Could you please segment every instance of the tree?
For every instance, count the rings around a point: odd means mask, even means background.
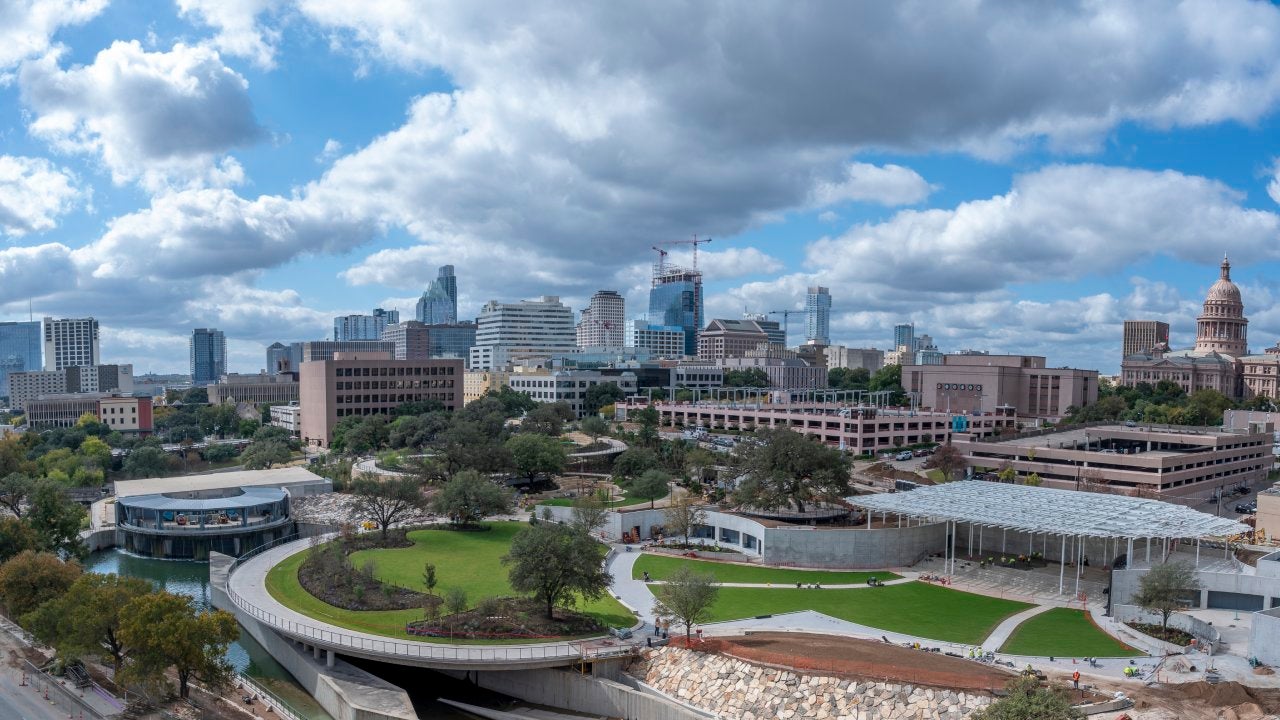
[[[1186,596],[1199,593],[1201,586],[1194,569],[1188,563],[1176,562],[1166,562],[1152,567],[1140,579],[1140,588],[1132,601],[1147,611],[1160,614],[1162,619],[1162,630],[1167,630],[1169,616],[1184,606]]]
[[[724,373],[723,386],[728,387],[766,388],[770,386],[770,381],[766,372],[761,368],[753,368],[729,370]]]
[[[628,485],[632,494],[642,499],[649,499],[653,509],[656,498],[666,496],[671,476],[662,470],[652,469],[647,471]]]
[[[532,479],[539,473],[556,474],[563,472],[567,458],[566,450],[557,438],[536,433],[522,432],[507,440],[505,447],[509,453],[518,475]]]
[[[523,529],[514,536],[508,554],[503,557],[503,563],[509,565],[509,582],[514,590],[531,594],[545,605],[547,619],[554,619],[554,606],[572,604],[577,595],[587,600],[595,600],[603,597],[613,578],[603,567],[601,547],[585,533],[571,526],[542,522]]]
[[[82,558],[87,554],[87,549],[79,536],[82,521],[86,513],[83,507],[68,498],[64,488],[53,481],[46,479],[36,482],[27,519],[36,533],[41,550]]]
[[[257,419],[247,418],[245,419],[240,419],[236,427],[238,437],[252,437],[260,427],[264,424]]]
[[[659,617],[676,621],[685,626],[687,643],[691,635],[692,626],[705,622],[711,618],[711,610],[718,596],[718,588],[713,575],[708,573],[700,573],[687,566],[681,566],[662,584],[657,587],[654,614]]]
[[[374,522],[379,526],[384,543],[390,525],[414,511],[424,507],[425,501],[417,481],[411,477],[392,477],[384,480],[370,474],[362,474],[351,481],[351,493],[355,498],[355,511],[358,516]]]
[[[26,550],[18,554],[0,566],[0,599],[10,616],[15,618],[27,614],[45,602],[65,593],[82,571],[78,562],[72,561],[65,562],[52,553]]]
[[[973,720],[1077,720],[1084,717],[1083,713],[1072,706],[1071,701],[1064,689],[1052,687],[1041,687],[1038,679],[1031,676],[1021,676],[1009,682],[1007,695],[972,715]]]
[[[433,506],[436,512],[448,516],[454,524],[464,526],[478,521],[489,515],[505,513],[511,511],[512,499],[510,492],[474,470],[463,470],[446,483],[434,499]]]
[[[1014,483],[1017,477],[1017,472],[1013,465],[1010,461],[1005,460],[998,469],[997,476],[1000,482],[1010,484]]]
[[[607,434],[609,429],[608,422],[596,415],[592,415],[583,419],[579,424],[579,429],[590,438],[593,444],[598,441],[599,437]],[[610,387],[616,387],[616,385],[610,385]]]
[[[524,393],[516,391],[504,384],[500,388],[488,390],[482,399],[491,399],[497,401],[505,417],[516,417],[535,408],[538,404],[536,400]]]
[[[563,427],[565,423],[574,419],[576,415],[566,402],[542,404],[530,411],[521,423],[521,431],[527,433],[537,433],[552,437],[559,437],[563,431]]]
[[[104,440],[96,436],[89,436],[79,445],[78,452],[85,464],[104,473],[111,468],[112,459],[111,448]]]
[[[845,390],[867,390],[870,382],[870,371],[865,368],[837,368],[829,369],[828,376],[828,384],[832,389]]]
[[[639,477],[647,471],[658,467],[659,461],[656,453],[647,448],[631,448],[621,453],[615,458],[612,468],[613,477],[617,480],[624,481]]]
[[[948,443],[937,447],[924,464],[924,468],[940,470],[943,474],[944,482],[955,480],[967,464],[963,455],[956,447]]]
[[[799,512],[805,512],[806,504],[821,499],[835,500],[851,494],[849,461],[840,451],[789,429],[764,429],[757,433],[758,443],[741,445],[735,460],[737,474],[744,478],[735,492],[735,499],[739,504],[765,509],[774,509],[791,505]]]
[[[1274,412],[1280,410],[1280,406],[1275,399],[1264,395],[1255,395],[1247,400],[1241,405],[1242,409],[1251,411]]]
[[[660,416],[655,407],[648,405],[629,415],[629,419],[640,426],[638,436],[641,445],[648,447],[655,445],[658,440],[658,433],[657,428],[660,422]]]
[[[124,471],[134,478],[146,478],[162,476],[170,471],[172,460],[170,456],[158,447],[142,446],[131,451],[125,460],[123,466]]]
[[[157,591],[137,597],[123,607],[119,635],[124,644],[132,648],[124,672],[127,678],[153,685],[162,684],[166,669],[172,667],[178,676],[180,698],[188,698],[190,681],[197,678],[214,689],[224,685],[232,678],[232,670],[225,657],[227,646],[239,637],[239,626],[233,614],[219,610],[197,611],[192,598],[163,591]]]
[[[241,454],[241,460],[244,467],[249,470],[268,469],[274,465],[285,464],[291,459],[291,452],[287,444],[278,440],[267,440],[251,442]]]
[[[1041,486],[1043,482],[1038,473],[1032,472],[1023,479],[1023,484],[1028,486],[1037,487]]]
[[[695,528],[706,524],[706,513],[704,508],[693,501],[689,496],[685,495],[673,501],[664,512],[665,531],[674,535],[683,536],[685,544],[689,543],[689,538]]]
[[[39,537],[27,522],[15,517],[2,517],[0,521],[0,564],[24,551],[37,549],[39,545]]]
[[[604,524],[609,509],[601,499],[593,495],[588,495],[574,500],[572,507],[572,525],[585,533],[590,534]]]
[[[443,602],[445,607],[450,614],[455,615],[465,612],[468,608],[468,598],[465,588],[454,586],[445,590],[443,597]]]
[[[601,408],[615,403],[625,398],[625,393],[615,382],[606,382],[594,385],[587,389],[584,399],[584,409],[587,414],[594,415],[599,412]]]
[[[35,487],[35,479],[21,473],[15,472],[0,478],[0,504],[7,509],[16,517],[22,518],[27,499]]]
[[[215,444],[205,449],[202,453],[204,460],[211,463],[219,463],[229,461],[236,457],[239,452],[234,445],[226,444]]]
[[[398,417],[409,416],[420,416],[443,411],[445,409],[443,404],[439,400],[433,399],[428,399],[424,401],[412,401],[402,403],[393,409],[393,415]]]
[[[39,640],[56,648],[63,657],[77,657],[82,653],[101,654],[111,659],[115,672],[119,672],[128,649],[120,636],[124,608],[133,600],[154,591],[154,587],[146,580],[113,574],[86,573],[79,576],[62,595],[42,605],[28,616],[26,624]]]
[[[464,469],[472,469],[484,472],[498,471],[511,466],[511,457],[505,446],[497,442],[497,434],[489,434],[484,431],[484,423],[460,420],[456,416],[451,426],[439,434],[435,445],[449,475]]]
[[[1220,425],[1225,411],[1233,407],[1232,401],[1220,392],[1212,389],[1205,388],[1194,391],[1187,399],[1187,410],[1197,416],[1198,424],[1211,425]]]

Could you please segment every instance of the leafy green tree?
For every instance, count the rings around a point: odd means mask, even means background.
[[[598,416],[592,415],[583,419],[579,424],[579,429],[590,438],[593,444],[602,436],[607,435],[609,428],[608,422]]]
[[[828,384],[832,389],[845,390],[867,390],[870,383],[870,371],[865,368],[833,368],[828,371]]]
[[[344,437],[345,451],[356,454],[363,454],[375,451],[386,447],[389,439],[389,428],[386,418],[381,415],[371,415],[363,418],[362,421],[347,431]]]
[[[98,436],[88,436],[79,447],[78,454],[83,457],[85,464],[104,473],[111,468],[112,458],[110,445]]]
[[[492,399],[499,403],[505,417],[517,417],[522,414],[533,410],[539,403],[527,394],[516,391],[504,384],[498,389],[490,389],[482,399]]]
[[[509,438],[504,445],[514,464],[518,475],[532,479],[540,473],[555,474],[563,472],[568,456],[563,446],[557,438],[540,434],[523,432]]]
[[[642,475],[647,471],[658,467],[659,461],[656,453],[648,448],[630,448],[616,456],[612,469],[613,476],[616,480],[624,482]]]
[[[656,445],[659,438],[657,429],[660,422],[660,415],[654,406],[650,405],[629,414],[628,419],[639,425],[638,439],[641,445],[647,447],[652,447]]]
[[[27,522],[15,517],[1,517],[0,522],[0,564],[24,551],[35,550],[39,547],[39,537]]]
[[[425,414],[400,416],[389,425],[388,445],[393,448],[422,448],[434,441],[439,434],[449,428],[449,416],[443,412],[435,412]]]
[[[895,404],[900,404],[905,399],[905,394],[901,385],[902,371],[901,364],[891,364],[885,366],[871,375],[868,385],[869,391],[891,391],[890,401]]]
[[[417,510],[422,509],[426,504],[418,482],[412,477],[405,476],[382,479],[370,474],[362,474],[351,481],[351,493],[355,498],[355,514],[376,523],[380,529],[383,541],[385,542],[390,525]]]
[[[235,458],[240,452],[234,445],[226,444],[214,444],[202,451],[202,456],[207,462],[214,463],[226,462]]]
[[[502,561],[509,566],[509,582],[516,592],[529,593],[545,605],[547,619],[554,619],[554,607],[571,605],[579,595],[588,601],[602,598],[612,581],[612,576],[603,567],[601,546],[580,530],[571,526],[545,522],[541,522],[523,529],[514,536],[508,553]]]
[[[432,399],[428,399],[423,401],[414,401],[402,403],[392,410],[392,414],[397,417],[412,416],[418,416],[441,412],[445,409],[443,405],[439,400]]]
[[[472,469],[484,472],[495,472],[511,466],[512,461],[511,456],[506,447],[496,439],[498,435],[487,434],[482,423],[457,419],[446,429],[441,432],[433,445],[437,450],[448,473],[453,474],[463,469]]]
[[[158,590],[133,599],[123,608],[119,636],[124,645],[131,648],[123,674],[127,678],[152,686],[165,684],[164,675],[168,668],[173,668],[179,680],[179,697],[188,698],[190,681],[196,679],[215,689],[225,686],[233,676],[231,667],[225,657],[227,646],[239,637],[239,626],[233,614],[220,610],[198,611],[192,598]]]
[[[770,387],[770,381],[766,372],[760,368],[748,368],[744,369],[729,370],[724,373],[723,386],[728,387],[763,388]]]
[[[80,564],[74,560],[65,562],[52,553],[26,550],[17,554],[0,566],[0,600],[11,617],[20,617],[34,610],[44,603],[65,593],[82,572]]]
[[[625,393],[616,383],[605,382],[589,387],[586,392],[584,399],[584,409],[587,414],[593,415],[599,412],[601,408],[624,399]]]
[[[1030,676],[1022,676],[1009,683],[1006,696],[973,714],[973,720],[1078,720],[1085,717],[1082,713],[1073,707],[1065,690],[1052,687],[1041,687],[1037,678]]]
[[[1264,395],[1256,395],[1246,400],[1242,405],[1242,409],[1251,411],[1274,412],[1280,410],[1280,406],[1275,399]]]
[[[288,445],[278,440],[252,441],[241,454],[241,461],[245,468],[250,470],[267,469],[275,465],[284,464],[290,461],[291,453]]]
[[[681,566],[662,584],[657,586],[654,613],[658,617],[674,621],[685,626],[687,642],[690,638],[693,625],[710,621],[712,608],[718,597],[718,588],[715,584],[714,574],[700,573],[687,566]]]
[[[256,419],[246,418],[240,420],[237,427],[237,436],[242,438],[251,437],[263,426],[263,423]]]
[[[660,469],[652,469],[647,471],[627,485],[632,494],[642,499],[648,499],[653,509],[656,498],[663,497],[667,494],[671,476]]]
[[[496,484],[488,478],[473,470],[463,470],[447,482],[433,500],[433,508],[437,513],[448,516],[453,524],[465,526],[479,521],[487,516],[509,512],[513,503],[511,494],[507,489]]]
[[[159,477],[168,474],[172,468],[173,459],[161,449],[153,446],[142,446],[131,451],[123,463],[123,470],[131,476],[137,478]]]
[[[1140,579],[1140,589],[1132,601],[1147,611],[1159,614],[1162,619],[1162,630],[1167,630],[1168,620],[1171,615],[1184,606],[1186,596],[1197,594],[1202,587],[1194,569],[1189,564],[1180,562],[1168,562],[1152,566]]]
[[[128,648],[124,644],[120,632],[125,607],[133,600],[154,591],[154,587],[145,580],[112,574],[84,573],[73,582],[65,593],[45,603],[28,615],[24,623],[39,640],[56,648],[62,657],[73,658],[89,653],[99,654],[111,659],[115,672],[119,673]]]
[[[76,428],[80,430],[86,435],[99,437],[104,436],[110,432],[109,427],[98,418],[97,415],[91,412],[86,412],[80,416],[76,424]]]
[[[24,513],[27,500],[34,488],[36,483],[34,479],[22,473],[14,472],[0,478],[0,504],[16,517],[21,518]]]
[[[82,559],[87,553],[87,549],[79,536],[82,521],[86,513],[83,507],[68,498],[64,488],[52,481],[46,479],[37,482],[32,494],[27,520],[37,535],[40,549],[48,552],[61,553]]]
[[[559,437],[563,431],[564,425],[575,418],[574,412],[566,402],[541,404],[528,413],[521,424],[521,431],[525,433],[537,433],[552,437]]]
[[[1197,390],[1187,398],[1187,409],[1196,415],[1200,424],[1211,425],[1220,425],[1225,411],[1232,408],[1233,404],[1230,398],[1215,390],[1206,388]]]
[[[686,545],[689,543],[689,538],[695,528],[706,524],[706,513],[704,508],[686,495],[672,501],[664,512],[664,528],[666,532],[676,536],[682,536]]]
[[[735,458],[736,471],[743,479],[735,492],[735,501],[742,505],[774,510],[791,504],[799,512],[804,513],[807,504],[819,500],[836,500],[851,494],[849,461],[838,449],[829,447],[811,438],[785,428],[761,430],[757,432],[757,443],[741,445]]]

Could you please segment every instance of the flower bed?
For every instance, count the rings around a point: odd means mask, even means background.
[[[533,599],[513,597],[485,598],[474,609],[433,619],[410,622],[406,626],[406,633],[413,636],[455,639],[518,639],[541,640],[595,634],[607,628],[593,617],[556,607],[554,618],[546,618],[545,605]]]
[[[424,607],[439,602],[438,598],[404,588],[386,584],[376,579],[376,566],[370,563],[358,568],[350,561],[350,553],[365,549],[405,547],[411,545],[403,530],[392,530],[384,540],[379,532],[360,535],[345,535],[337,540],[312,548],[298,570],[298,583],[312,595],[333,606],[349,610],[401,610]]]
[[[1172,627],[1164,628],[1158,624],[1136,623],[1125,623],[1130,627],[1139,632],[1156,639],[1176,646],[1185,648],[1191,644],[1194,638],[1191,634]]]

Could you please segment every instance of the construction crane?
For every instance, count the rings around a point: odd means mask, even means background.
[[[799,315],[807,312],[803,310],[779,310],[777,311],[770,311],[765,314],[770,315],[783,315],[784,320],[783,324],[784,332],[789,341],[789,317],[793,314]]]
[[[705,244],[712,242],[713,238],[699,238],[695,234],[691,240],[683,240],[660,242],[653,246],[652,249],[658,252],[660,256],[659,266],[665,265],[665,259],[669,255],[668,251],[662,249],[660,246],[687,245],[693,245],[693,269],[697,271],[698,261],[698,245]]]

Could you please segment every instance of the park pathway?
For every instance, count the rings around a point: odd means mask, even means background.
[[[1037,605],[1027,610],[1020,612],[1005,619],[993,630],[981,644],[983,649],[996,653],[1002,647],[1019,625],[1031,618],[1054,608],[1052,605]]]

